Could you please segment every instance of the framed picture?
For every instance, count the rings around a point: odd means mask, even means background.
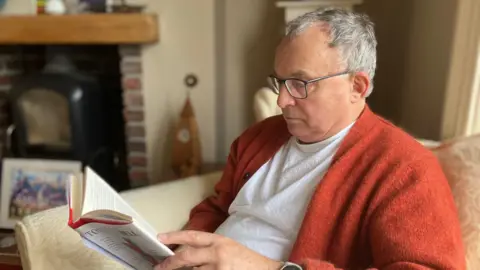
[[[36,7],[37,5],[36,0],[0,0],[0,15],[35,15],[36,13]],[[3,7],[2,5],[3,2]]]
[[[82,167],[80,162],[74,161],[41,160],[37,159],[27,159],[5,158],[3,160],[1,186],[0,215],[0,228],[10,229],[14,227],[15,223],[27,215],[33,214],[44,210],[67,204],[67,197],[66,186],[69,175],[81,173]]]

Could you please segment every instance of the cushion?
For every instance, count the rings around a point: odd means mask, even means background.
[[[442,143],[440,146],[432,148],[432,150],[438,158],[449,182],[458,210],[463,239],[466,253],[467,269],[480,269],[480,134],[472,136],[460,138]]]
[[[267,87],[263,87],[257,91],[254,96],[253,105],[253,110],[256,122],[259,122],[269,117],[277,115],[282,113],[280,109],[277,104],[277,96],[271,89]]]

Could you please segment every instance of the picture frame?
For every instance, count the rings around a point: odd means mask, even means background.
[[[0,4],[0,15],[20,16],[25,15],[36,15],[37,13],[37,4],[36,0],[3,0],[4,4],[2,8]]]
[[[30,159],[10,158],[4,158],[2,164],[1,192],[0,197],[0,228],[7,229],[13,229],[16,223],[24,217],[41,211],[67,204],[67,183],[68,177],[72,174],[79,175],[82,171],[82,164],[78,161],[56,160]]]

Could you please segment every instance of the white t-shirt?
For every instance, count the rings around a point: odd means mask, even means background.
[[[235,198],[229,209],[229,216],[224,223],[219,226],[216,233],[230,238],[263,255],[275,260],[284,261],[288,259],[302,223],[306,208],[315,189],[329,167],[332,159],[341,142],[351,128],[353,123],[339,133],[323,141],[312,144],[301,144],[293,137],[266,163],[247,181]]]

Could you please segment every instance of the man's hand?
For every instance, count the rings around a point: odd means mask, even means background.
[[[163,262],[154,268],[157,270],[172,270],[184,267],[196,267],[193,269],[208,270],[221,270],[225,269],[234,270],[277,270],[281,268],[282,263],[263,256],[228,238],[218,235],[209,233],[194,231],[181,231],[165,234],[160,234],[158,237],[159,241],[166,245],[175,244],[183,246],[175,252],[175,255],[168,258]]]

